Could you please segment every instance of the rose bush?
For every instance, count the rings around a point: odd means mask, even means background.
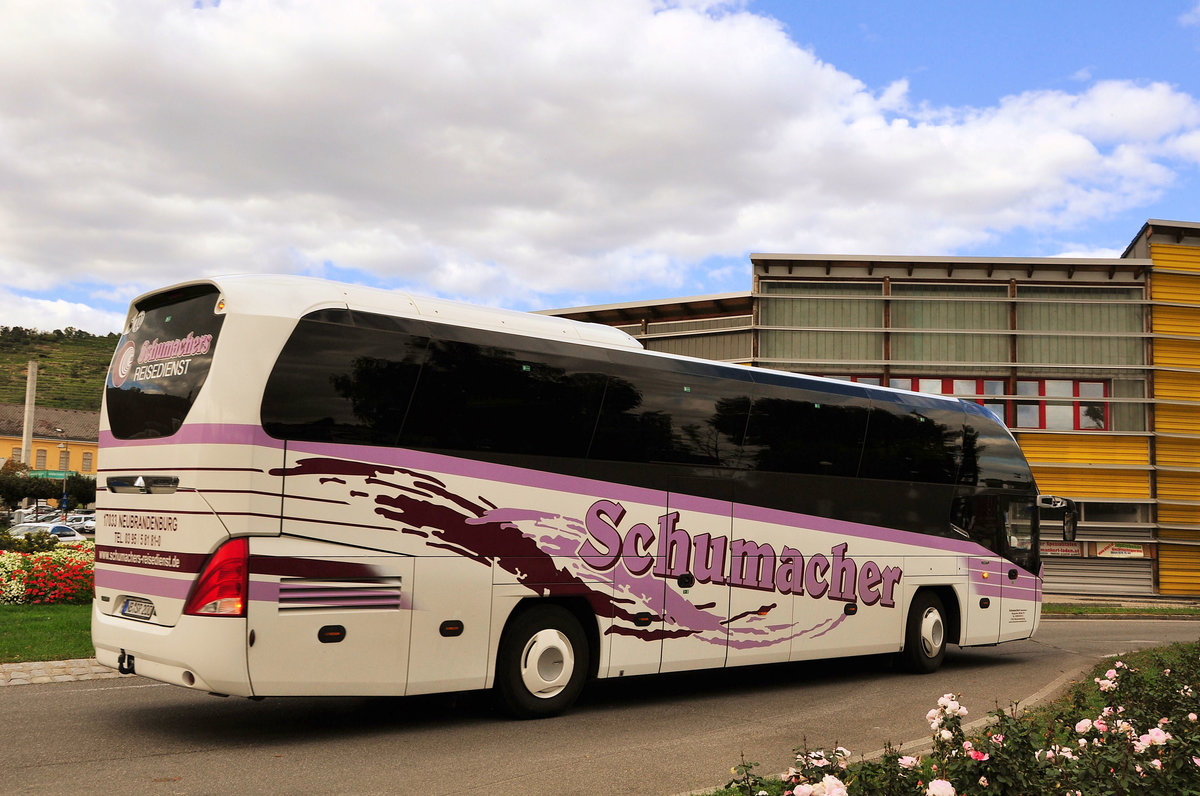
[[[903,755],[889,745],[880,759],[850,762],[851,753],[840,746],[833,750],[797,748],[795,765],[763,792],[809,796],[821,794],[867,794],[883,796],[961,796],[965,794],[1014,794],[1059,793],[1077,796],[1096,794],[1159,793],[1177,796],[1200,796],[1200,722],[1196,692],[1200,691],[1200,643],[1178,645],[1101,665],[1092,676],[1078,683],[1054,707],[1027,713],[1014,709],[993,711],[982,733],[967,737],[961,724],[967,713],[956,694],[944,694],[926,717],[931,727],[932,749],[923,756]]]
[[[57,544],[51,551],[29,553],[17,552],[0,553],[0,603],[15,604],[83,604],[91,600],[94,592],[94,542],[86,542]]]

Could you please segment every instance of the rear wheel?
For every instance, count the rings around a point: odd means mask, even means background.
[[[504,705],[513,715],[523,718],[542,718],[560,713],[573,703],[582,689],[589,667],[589,650],[584,632],[575,616],[559,605],[535,606],[514,618],[502,637],[497,660],[496,689]]]
[[[918,673],[931,673],[939,668],[944,658],[946,647],[946,631],[945,610],[939,597],[931,591],[922,591],[915,596],[908,613],[904,650],[901,659],[905,669]]]

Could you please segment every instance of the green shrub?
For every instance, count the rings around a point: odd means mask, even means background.
[[[32,553],[52,551],[58,544],[58,537],[45,530],[40,530],[22,537],[13,538],[7,530],[0,531],[0,552]]]

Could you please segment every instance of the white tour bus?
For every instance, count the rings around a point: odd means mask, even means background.
[[[109,370],[101,419],[93,635],[97,658],[107,666],[206,692],[242,695],[405,695],[494,687],[509,710],[520,716],[551,715],[571,705],[587,679],[889,652],[917,671],[933,671],[948,644],[990,645],[1031,636],[1040,618],[1039,507],[1059,510],[1065,533],[1073,533],[1073,503],[1039,494],[1026,461],[1010,433],[986,408],[973,402],[647,352],[632,338],[613,328],[302,278],[240,276],[184,283],[136,298]]]

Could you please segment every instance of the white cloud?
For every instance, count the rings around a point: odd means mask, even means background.
[[[1200,2],[1196,2],[1193,8],[1181,15],[1179,20],[1182,25],[1187,26],[1200,25]]]
[[[0,52],[0,281],[18,292],[75,280],[139,290],[195,276],[248,271],[324,273],[326,265],[371,273],[392,284],[494,303],[538,307],[546,296],[649,285],[668,293],[691,282],[687,273],[705,258],[755,251],[949,252],[1013,229],[1065,229],[1150,200],[1171,184],[1179,162],[1193,161],[1200,120],[1198,100],[1166,84],[1098,83],[1074,93],[1029,91],[988,108],[915,108],[904,80],[875,91],[789,40],[777,22],[745,12],[741,3],[610,0],[591,2],[441,0],[438,4],[239,0],[195,10],[191,2],[67,0],[51,4],[0,1],[7,45]]]
[[[82,303],[59,300],[34,299],[16,294],[8,290],[0,289],[0,306],[4,307],[2,325],[47,331],[74,328],[101,335],[120,331],[125,319],[124,313],[116,313],[101,311]]]

